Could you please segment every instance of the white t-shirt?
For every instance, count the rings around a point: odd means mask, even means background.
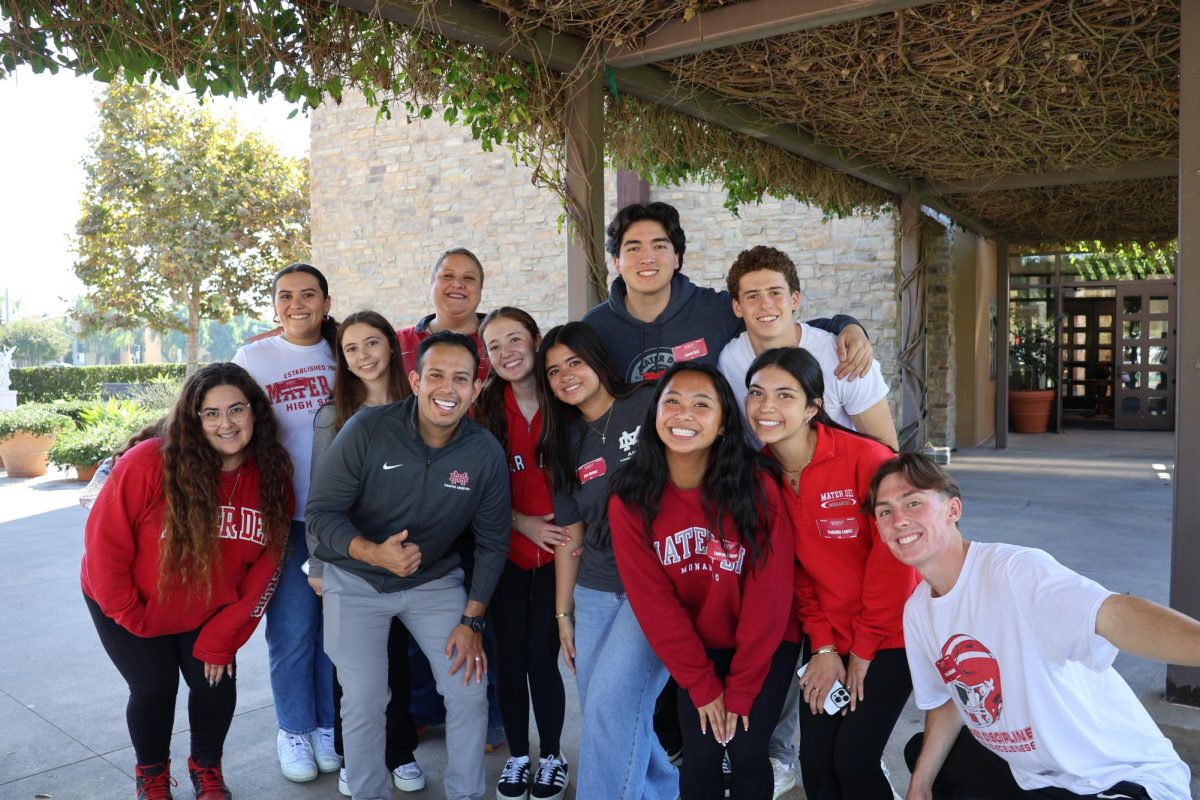
[[[289,454],[294,468],[295,519],[303,520],[310,479],[314,416],[331,396],[334,384],[335,362],[330,345],[324,340],[314,345],[298,345],[288,342],[281,336],[274,336],[242,346],[232,360],[246,369],[263,388],[271,404],[280,430],[281,442]]]
[[[855,429],[851,416],[864,412],[886,397],[889,388],[883,378],[879,361],[874,359],[867,375],[854,381],[837,378],[835,374],[839,362],[836,349],[836,335],[800,322],[801,336],[798,346],[812,354],[821,367],[825,390],[824,406],[830,418],[848,428]],[[747,389],[745,383],[746,373],[756,357],[748,333],[743,332],[728,343],[722,350],[718,359],[719,368],[731,385],[744,418]]]
[[[944,596],[932,598],[929,584],[922,581],[906,603],[903,629],[917,707],[929,711],[953,699],[972,736],[1007,762],[1017,783],[1024,789],[1059,787],[1077,794],[1097,794],[1124,780],[1143,785],[1155,800],[1190,800],[1190,773],[1127,684],[1111,666],[1119,650],[1094,631],[1099,607],[1113,592],[1063,566],[1044,551],[1004,544],[974,542],[969,545],[963,569],[954,587]]]

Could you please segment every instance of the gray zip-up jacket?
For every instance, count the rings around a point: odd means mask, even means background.
[[[306,510],[306,524],[314,529],[318,543],[315,557],[360,576],[381,592],[400,591],[445,576],[461,562],[452,546],[456,538],[469,527],[475,536],[475,565],[468,598],[487,604],[503,569],[507,554],[511,509],[505,452],[494,437],[470,418],[463,418],[448,444],[436,450],[427,446],[418,434],[416,396],[401,402],[357,411],[338,434],[314,473]],[[421,566],[412,576],[404,577],[348,557],[350,542],[359,534],[378,544],[407,528],[410,541],[421,549]]]

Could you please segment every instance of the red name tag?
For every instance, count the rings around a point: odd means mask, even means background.
[[[823,538],[832,539],[843,539],[854,538],[858,536],[860,527],[860,521],[858,517],[845,517],[840,518],[816,519],[818,530]]]
[[[676,362],[687,361],[702,357],[708,354],[706,343],[704,339],[700,338],[689,342],[678,345],[672,348],[673,355]]]
[[[606,474],[606,463],[603,457],[600,457],[580,466],[577,471],[579,482],[582,484]]]

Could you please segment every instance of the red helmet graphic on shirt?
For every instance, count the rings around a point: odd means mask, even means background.
[[[953,686],[967,722],[971,727],[978,728],[992,726],[999,718],[1003,704],[999,666],[993,654],[979,641],[964,634],[956,634],[947,640],[942,649],[942,658],[935,662],[944,682]]]

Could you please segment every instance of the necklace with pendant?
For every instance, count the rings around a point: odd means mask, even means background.
[[[240,481],[240,477],[242,469],[240,465],[235,474],[235,480],[232,488],[226,497],[225,506],[231,506],[233,496],[235,496]]]
[[[799,467],[793,470],[786,469],[780,462],[781,471],[795,491],[798,491],[799,485],[799,479],[802,472],[811,461],[815,450],[816,436],[810,433],[810,444],[807,456]]]
[[[602,444],[606,444],[606,433],[610,423],[613,411],[615,407],[615,401],[610,407],[606,415],[606,421],[603,430],[598,430],[590,423],[585,420],[585,424],[600,437]]]

